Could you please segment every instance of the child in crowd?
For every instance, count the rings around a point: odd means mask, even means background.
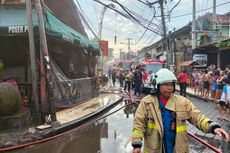
[[[222,119],[226,121],[228,121],[229,115],[229,110],[230,94],[230,79],[224,78],[222,81],[223,85],[224,84],[221,97],[219,103],[218,111],[219,115],[217,117],[218,119]],[[221,115],[223,109],[223,118],[221,118]]]
[[[223,83],[223,79],[226,78],[224,74],[225,74],[224,71],[220,71],[220,75],[217,79],[216,81],[217,85],[216,95],[216,99],[220,99],[221,97],[224,84]]]

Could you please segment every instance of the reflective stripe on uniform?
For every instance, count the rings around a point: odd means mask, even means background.
[[[157,129],[157,127],[155,123],[149,122],[148,121],[148,126],[147,124],[148,128],[153,129]]]
[[[201,128],[204,132],[208,132],[208,128],[206,127],[209,120],[208,118],[204,118],[201,123]]]
[[[177,134],[178,133],[182,132],[186,132],[187,131],[187,127],[184,125],[180,126],[177,126],[176,129]]]
[[[146,148],[144,148],[144,153],[148,153],[148,152]]]
[[[134,135],[141,136],[139,137],[143,138],[144,134],[142,131],[138,130],[133,130],[132,134]]]
[[[176,129],[177,134],[178,133],[182,132],[186,132],[187,131],[187,127],[184,125],[180,126],[177,126]],[[148,128],[153,129],[157,129],[157,127],[155,123],[148,122]]]

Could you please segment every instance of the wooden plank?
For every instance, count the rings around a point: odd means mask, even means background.
[[[56,113],[57,117],[57,121],[61,124],[64,124],[73,121],[97,111],[99,109],[101,109],[107,105],[108,105],[117,101],[121,98],[121,97],[116,94],[100,94],[99,96],[91,100],[76,106],[71,108],[60,111]]]

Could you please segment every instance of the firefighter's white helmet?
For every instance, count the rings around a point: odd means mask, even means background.
[[[167,69],[167,68],[163,68],[161,69],[157,72],[155,76],[156,78],[156,86],[160,85],[160,84],[172,82],[177,82],[177,79],[173,72]]]

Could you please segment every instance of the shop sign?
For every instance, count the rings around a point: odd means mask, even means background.
[[[28,26],[16,25],[12,26],[8,26],[8,33],[11,34],[22,34],[27,32],[28,30]]]
[[[194,54],[193,57],[193,61],[197,62],[199,65],[194,65],[194,67],[207,67],[207,54]]]
[[[103,56],[108,56],[108,41],[102,40],[100,41],[102,53]]]

